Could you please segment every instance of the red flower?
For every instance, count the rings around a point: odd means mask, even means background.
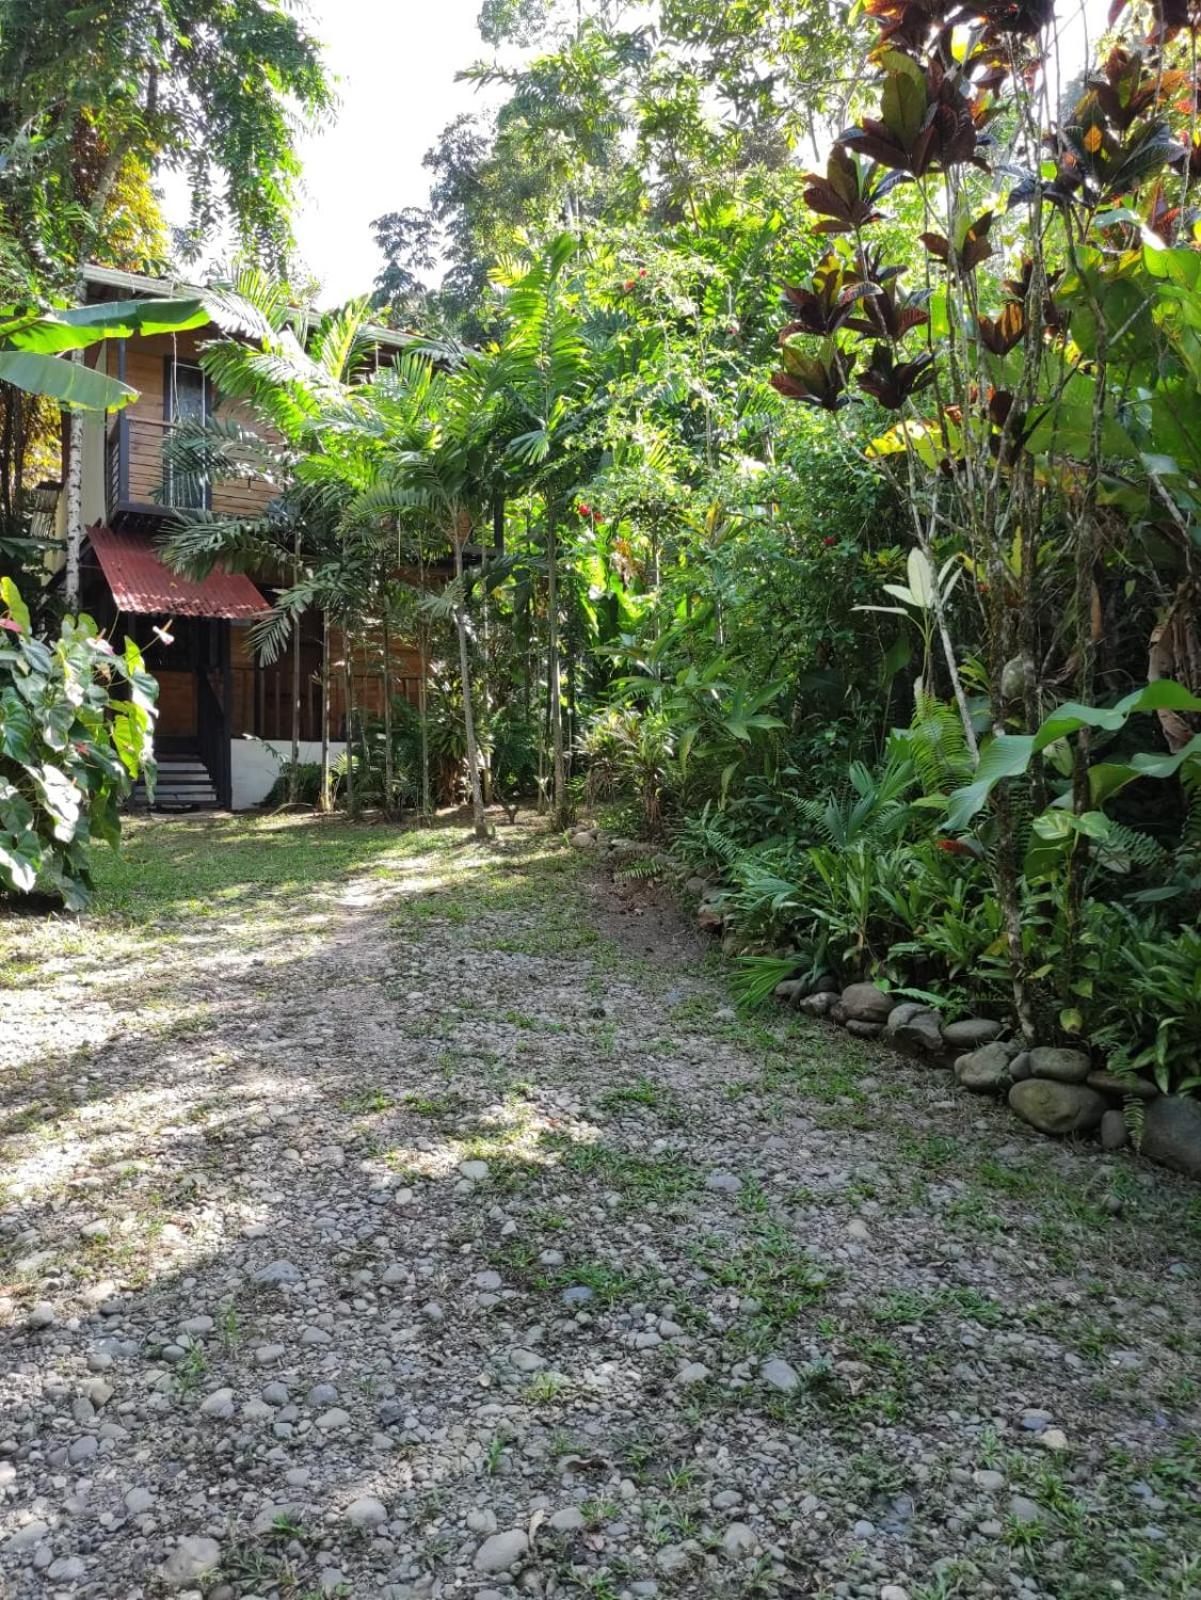
[[[21,627],[15,620],[9,619],[0,619],[0,627],[8,631],[15,633],[19,635],[23,631]]]
[[[645,278],[647,275],[647,268],[640,268],[638,276],[641,278]]]
[[[823,540],[823,544],[828,547],[835,545],[839,541],[835,535],[826,536]]]
[[[965,856],[971,856],[975,854],[970,847],[961,840],[948,838],[940,838],[935,841],[937,848],[951,854]]]
[[[584,503],[579,503],[576,509],[578,515],[586,518],[592,516],[591,507]]]

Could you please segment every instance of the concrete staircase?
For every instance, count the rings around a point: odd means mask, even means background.
[[[133,805],[164,812],[179,812],[217,809],[218,798],[210,776],[198,752],[174,751],[158,755],[158,773],[153,800],[148,801],[144,784],[139,781],[131,796]]]

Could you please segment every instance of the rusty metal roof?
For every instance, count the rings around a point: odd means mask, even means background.
[[[249,620],[265,614],[271,607],[246,575],[216,570],[201,580],[173,573],[159,558],[148,535],[96,525],[88,530],[88,537],[120,611],[130,613]]]

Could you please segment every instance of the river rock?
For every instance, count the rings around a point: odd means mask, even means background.
[[[796,1005],[810,993],[810,987],[807,979],[788,979],[776,985],[773,991],[773,997],[782,1004]]]
[[[855,1037],[863,1039],[875,1039],[883,1032],[883,1024],[875,1023],[852,1018],[846,1022],[845,1026],[848,1033]]]
[[[1102,1145],[1106,1150],[1113,1151],[1122,1149],[1130,1142],[1129,1133],[1123,1112],[1115,1108],[1106,1111],[1101,1119],[1100,1136]]]
[[[193,1587],[199,1579],[212,1572],[221,1560],[221,1548],[217,1541],[207,1536],[196,1535],[181,1538],[174,1550],[159,1568],[159,1578],[166,1588],[176,1590]]]
[[[1152,1160],[1193,1178],[1201,1178],[1201,1102],[1181,1096],[1161,1095],[1147,1103],[1141,1142],[1142,1153]]]
[[[964,1052],[970,1052],[990,1043],[998,1038],[1003,1030],[1003,1024],[992,1020],[981,1018],[970,1018],[943,1025],[942,1036],[948,1049]]]
[[[526,1533],[521,1530],[510,1530],[496,1534],[485,1541],[476,1552],[473,1564],[477,1571],[488,1573],[499,1573],[509,1570],[524,1558],[528,1551],[529,1543]]]
[[[1034,1077],[1072,1084],[1083,1084],[1091,1069],[1091,1060],[1085,1052],[1069,1048],[1049,1047],[1037,1047],[1030,1052],[1031,1073]]]
[[[894,1025],[898,1007],[890,1015],[888,1029],[893,1041],[900,1047],[925,1055],[940,1055],[943,1049],[943,1037],[937,1012],[919,1005],[911,1011],[905,1007],[909,1014]]]
[[[956,1080],[961,1086],[974,1092],[983,1093],[994,1092],[1008,1086],[1011,1081],[1010,1062],[1010,1053],[1004,1044],[994,1041],[972,1051],[959,1056],[954,1063],[954,1072]]]
[[[1144,1078],[1135,1075],[1125,1076],[1102,1070],[1097,1070],[1089,1073],[1085,1081],[1092,1087],[1100,1092],[1121,1097],[1132,1096],[1142,1100],[1150,1100],[1155,1098],[1159,1092],[1155,1085]]]
[[[1082,1085],[1040,1078],[1031,1078],[1012,1085],[1008,1097],[1009,1105],[1021,1118],[1041,1132],[1057,1135],[1090,1130],[1098,1126],[1107,1107],[1106,1099],[1096,1091]]]
[[[895,998],[874,983],[863,982],[850,985],[843,989],[839,998],[840,1020],[863,1022],[882,1026],[886,1023],[895,1004]]]
[[[1010,1076],[1014,1082],[1026,1080],[1032,1076],[1031,1060],[1029,1051],[1024,1050],[1015,1055],[1010,1064]]]
[[[838,1003],[838,995],[828,991],[820,991],[806,997],[800,1004],[800,1008],[804,1013],[814,1016],[825,1016],[833,1012]]]

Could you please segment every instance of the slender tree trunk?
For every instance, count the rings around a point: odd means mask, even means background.
[[[357,814],[357,798],[354,771],[355,754],[354,749],[354,701],[353,668],[348,631],[343,625],[343,663],[345,694],[345,710],[347,803],[350,816],[354,818]]]
[[[295,803],[298,795],[300,728],[301,716],[301,619],[298,611],[293,618],[292,658],[291,763],[288,790],[289,803]]]
[[[465,737],[474,831],[477,838],[488,838],[488,833],[480,775],[480,758],[476,739],[470,671],[466,609],[461,596],[463,573],[463,539],[456,530],[454,547],[456,582],[459,592],[455,607],[455,617],[459,649]]]
[[[552,749],[552,810],[556,826],[564,826],[567,820],[567,801],[559,636],[557,550],[556,521],[554,507],[547,505],[548,655],[548,686]]]
[[[432,818],[428,707],[429,644],[427,615],[423,609],[418,610],[418,645],[419,667],[418,705],[421,770],[421,813],[424,820]],[[419,541],[418,557],[419,565],[419,584],[423,596],[425,591],[424,545]]]
[[[84,534],[83,495],[83,456],[84,422],[81,412],[71,410],[67,415],[68,458],[65,490],[66,504],[66,562],[64,580],[64,593],[67,610],[73,614],[79,612],[81,596],[81,557]],[[69,359],[82,364],[83,351],[73,351]]]
[[[383,645],[383,685],[385,742],[384,783],[385,794],[384,811],[387,817],[392,818],[395,786],[392,710],[391,640],[387,603],[385,598],[382,623]]]
[[[330,649],[328,613],[322,612],[321,716],[321,740],[319,810],[323,815],[331,812],[330,783]]]

